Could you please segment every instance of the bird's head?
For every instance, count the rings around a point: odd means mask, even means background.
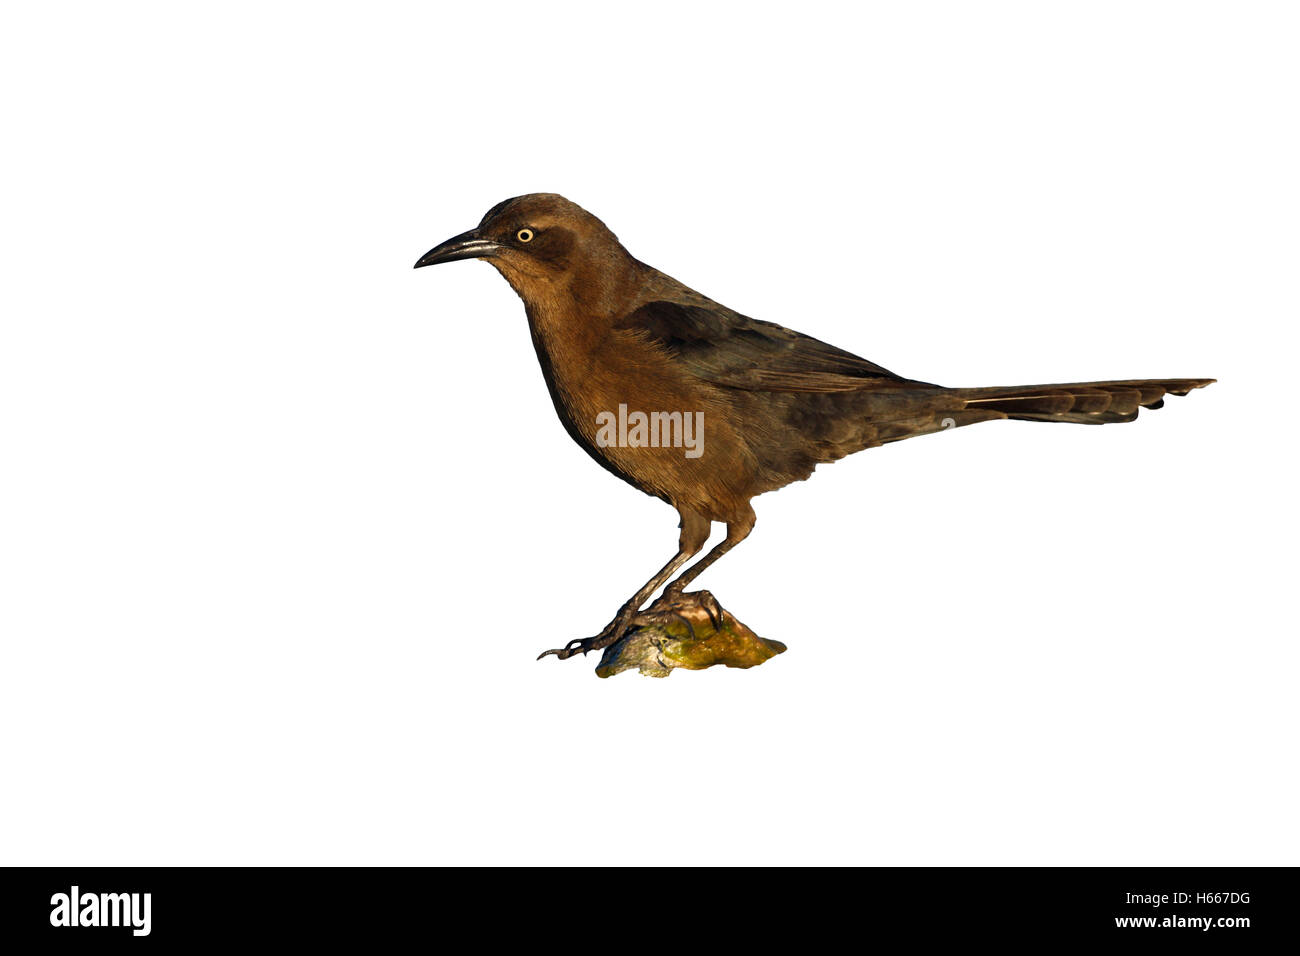
[[[615,236],[598,218],[558,194],[536,193],[508,199],[489,209],[477,227],[438,244],[418,260],[414,268],[472,258],[485,260],[495,267],[527,302],[537,301],[562,289],[592,291],[637,265]]]

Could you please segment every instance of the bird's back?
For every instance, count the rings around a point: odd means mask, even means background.
[[[659,350],[704,392],[718,396],[731,411],[729,418],[753,456],[756,467],[751,480],[757,494],[808,476],[817,463],[832,461],[862,449],[943,427],[935,415],[942,405],[939,386],[905,378],[855,354],[783,326],[751,318],[714,301],[656,270],[650,270],[638,305],[615,323],[615,328]]]

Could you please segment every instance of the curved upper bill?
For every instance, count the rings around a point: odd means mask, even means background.
[[[489,257],[501,248],[500,244],[480,237],[476,230],[469,230],[442,243],[425,253],[415,264],[415,268],[465,259]]]

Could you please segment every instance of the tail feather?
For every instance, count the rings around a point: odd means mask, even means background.
[[[1212,378],[1193,379],[1137,380],[983,388],[948,388],[904,382],[893,392],[881,388],[836,394],[839,403],[858,399],[857,415],[842,414],[834,420],[839,429],[810,436],[817,461],[833,461],[859,450],[925,434],[995,420],[1014,420],[1101,424],[1133,421],[1142,408],[1162,408],[1166,394],[1182,395],[1215,382]]]
[[[1141,408],[1155,409],[1163,406],[1165,394],[1184,396],[1194,389],[1210,385],[1215,379],[1140,380],[961,389],[949,389],[949,394],[962,400],[964,410],[1002,413],[997,416],[1015,420],[1044,421],[1095,424],[1133,421]]]

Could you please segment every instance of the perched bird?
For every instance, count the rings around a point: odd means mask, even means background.
[[[532,194],[505,200],[489,210],[477,227],[441,243],[419,259],[415,268],[464,259],[484,259],[497,269],[523,300],[536,353],[556,411],[569,435],[602,466],[636,487],[671,504],[681,516],[678,552],[621,607],[601,633],[548,652],[563,658],[610,645],[626,632],[650,597],[704,547],[713,521],[726,522],[726,538],[669,584],[656,607],[670,607],[690,582],[747,536],[756,524],[751,498],[810,476],[816,466],[880,444],[975,423],[999,419],[1094,424],[1133,421],[1140,408],[1160,408],[1167,393],[1181,395],[1215,381],[1207,377],[978,388],[947,388],[899,376],[863,358],[783,326],[746,317],[710,299],[630,255],[601,220],[557,194]]]

